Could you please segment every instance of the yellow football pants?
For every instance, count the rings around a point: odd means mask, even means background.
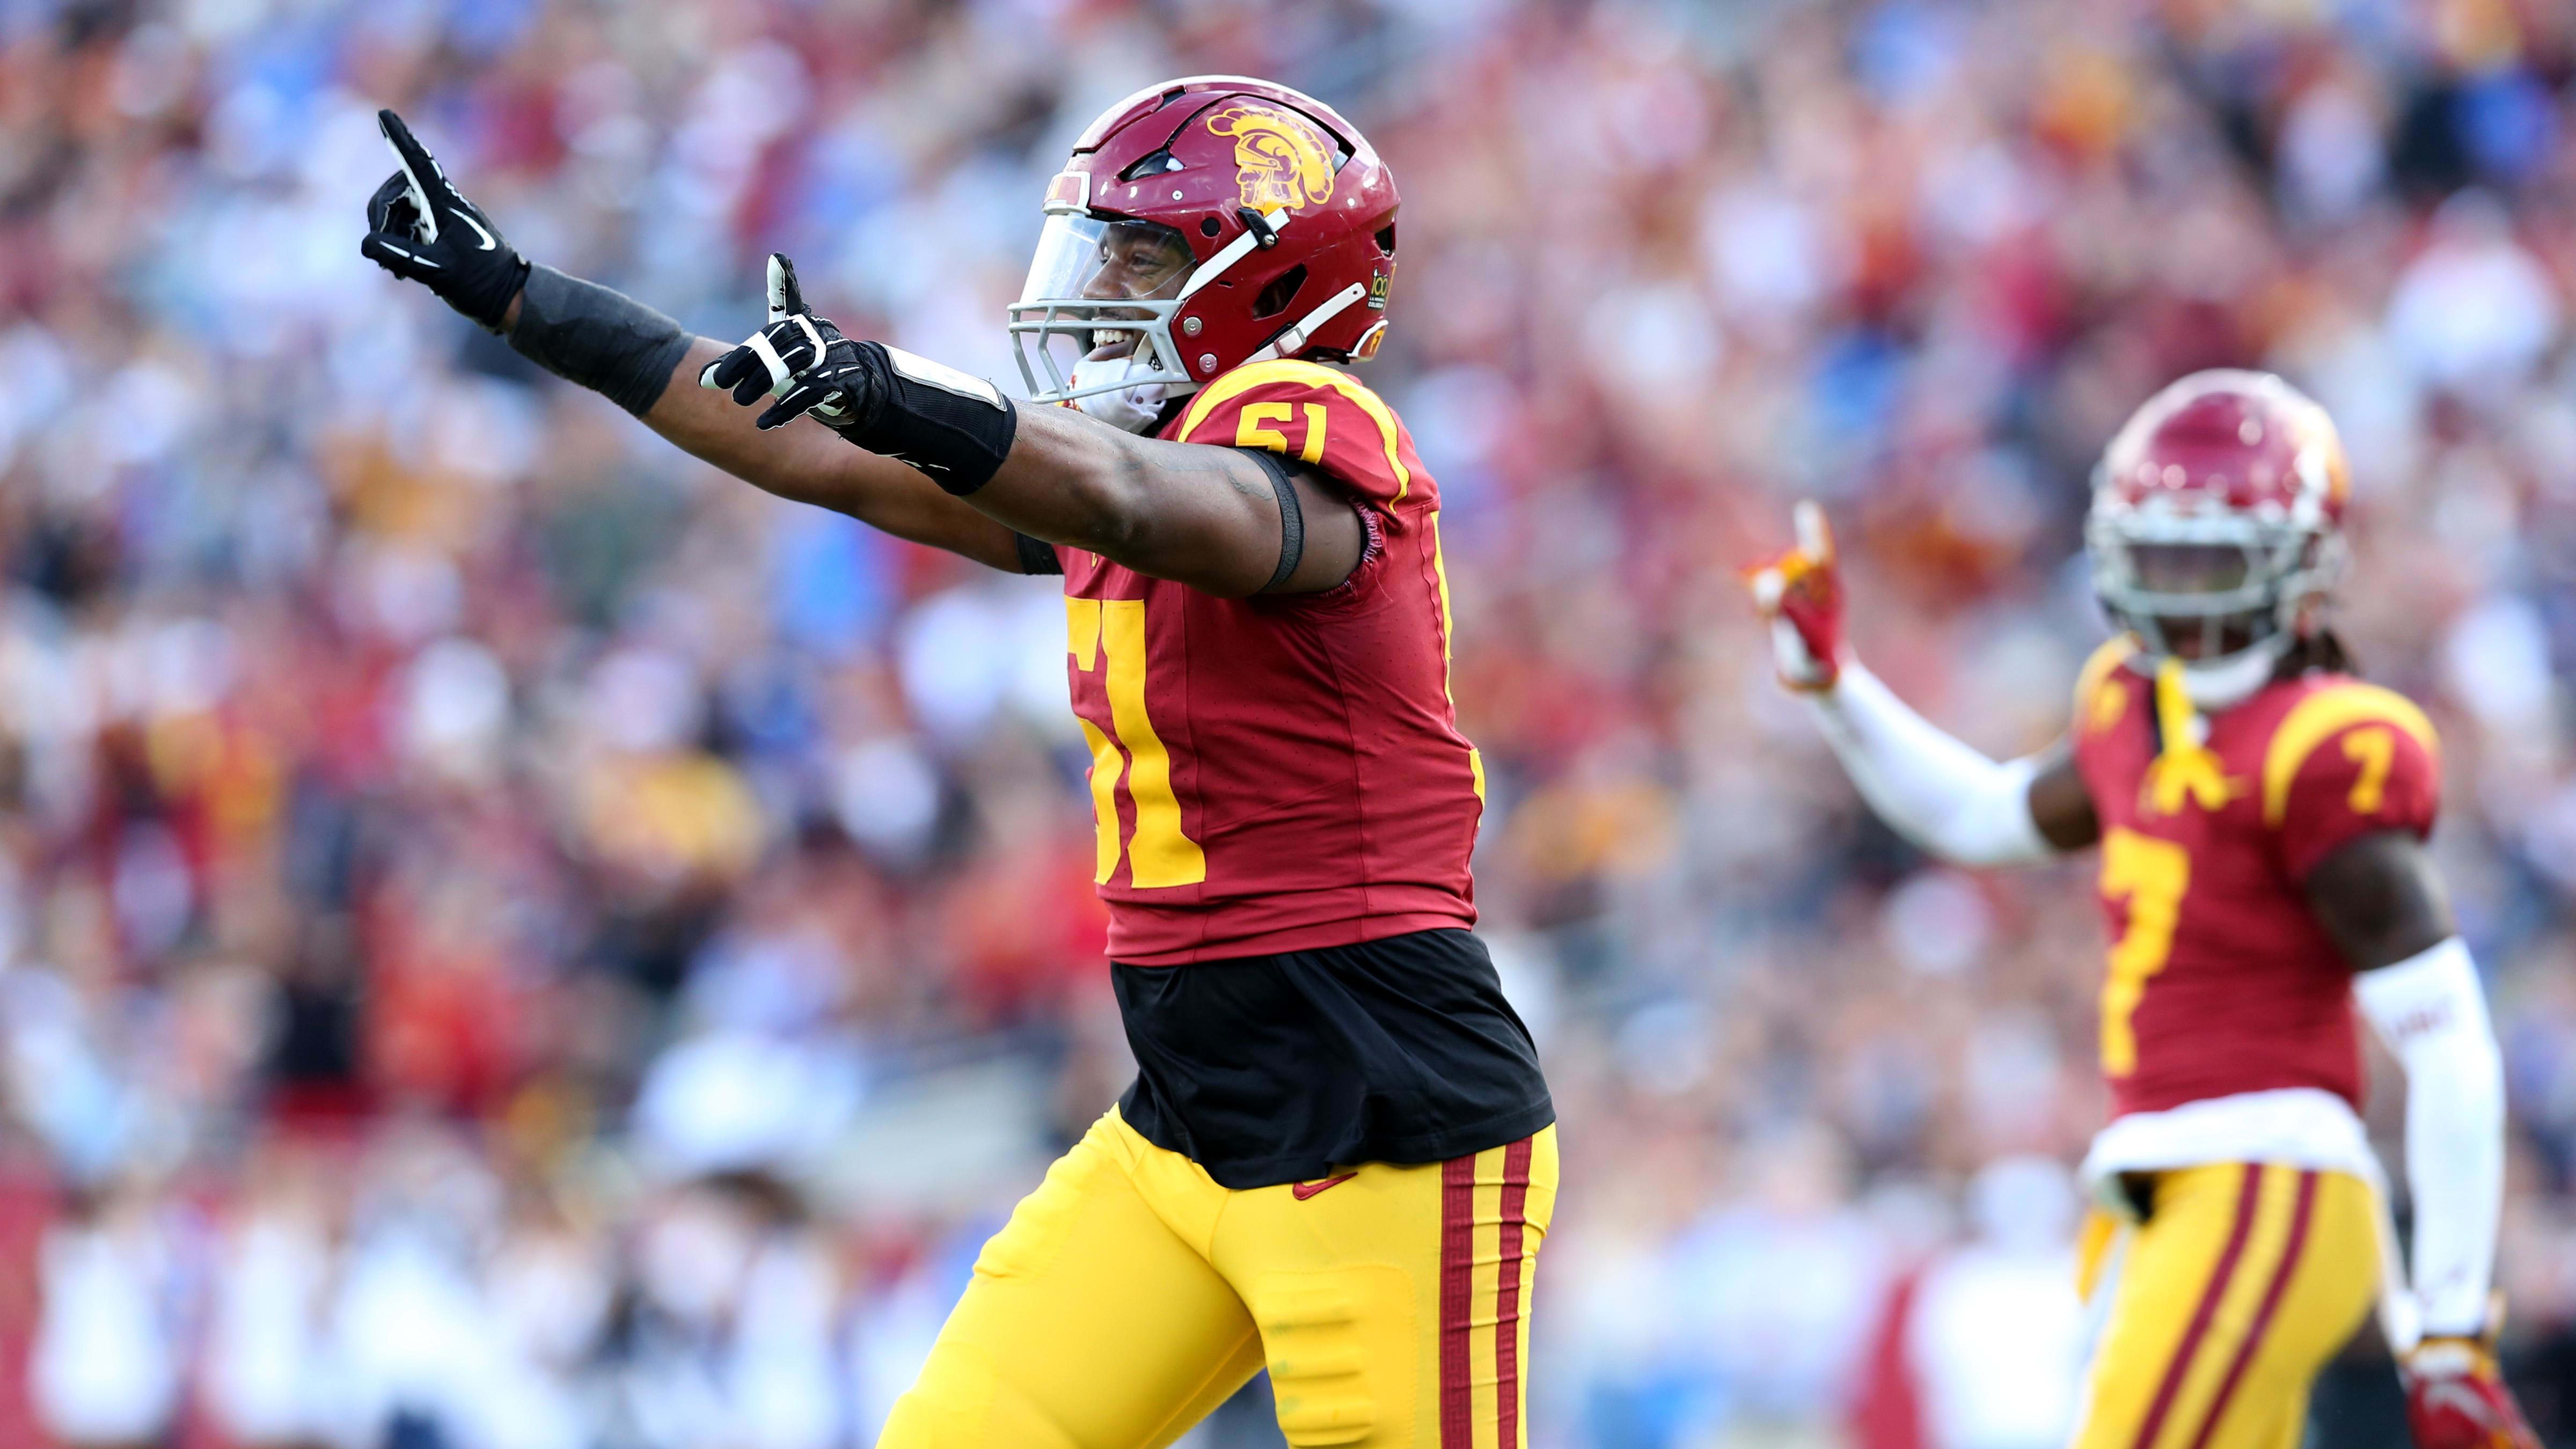
[[[2303,1435],[2309,1391],[2316,1374],[2357,1328],[2373,1300],[2379,1271],[2378,1208],[2371,1186],[2349,1174],[2236,1162],[2157,1173],[2148,1221],[2128,1231],[2104,1334],[2094,1353],[2075,1449],[2297,1449]],[[2110,1234],[2088,1233],[2088,1279]]]
[[[1219,1186],[1194,1162],[1148,1143],[1111,1110],[1057,1163],[984,1248],[916,1383],[891,1410],[879,1449],[1156,1449],[1173,1441],[1266,1364],[1282,1430],[1290,1445],[1442,1449],[1524,1449],[1528,1311],[1538,1250],[1552,1216],[1558,1172],[1555,1129],[1468,1157],[1419,1166],[1365,1165],[1320,1181],[1237,1191]]]

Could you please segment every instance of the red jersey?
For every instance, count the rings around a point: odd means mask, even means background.
[[[2350,969],[2313,917],[2302,887],[2309,872],[2337,847],[2363,834],[2393,828],[2428,835],[2439,803],[2438,745],[2426,716],[2405,697],[2346,675],[2316,672],[2273,682],[2234,708],[2192,717],[2205,738],[2172,750],[2161,736],[2156,684],[2127,666],[2135,648],[2124,638],[2105,646],[2087,663],[2075,700],[2075,759],[2102,826],[2101,902],[2113,942],[2101,1002],[2100,1049],[2118,1115],[2159,1111],[2206,1099],[2281,1088],[2318,1087],[2360,1106],[2362,1079]]]
[[[1469,859],[1482,809],[1482,763],[1457,727],[1448,688],[1449,603],[1438,533],[1439,493],[1393,410],[1350,376],[1309,362],[1273,361],[1236,368],[1194,396],[1160,434],[1171,440],[1278,451],[1325,473],[1361,506],[1372,536],[1362,561],[1344,584],[1318,594],[1228,599],[1141,574],[1088,552],[1064,547],[1072,702],[1094,757],[1089,779],[1097,827],[1096,882],[1110,909],[1111,959],[1149,967],[1347,945],[1415,931],[1474,924]]]

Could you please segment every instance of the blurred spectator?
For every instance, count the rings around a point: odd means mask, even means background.
[[[2005,1158],[1980,1170],[1967,1191],[1974,1239],[1934,1263],[1919,1289],[1906,1336],[1910,1363],[1921,1384],[1930,1445],[1939,1449],[2050,1449],[2063,1444],[2076,1418],[2076,1385],[2087,1344],[2071,1289],[2077,1265],[2068,1246],[2078,1209],[2067,1170],[2049,1158]]]

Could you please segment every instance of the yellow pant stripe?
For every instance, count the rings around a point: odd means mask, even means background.
[[[2255,1164],[2243,1165],[2230,1233],[2209,1274],[2197,1308],[2176,1347],[2132,1449],[2157,1449],[2162,1431],[2202,1357],[2201,1349],[2233,1285],[2258,1213],[2263,1168]]]
[[[1499,1359],[1496,1349],[1501,1271],[1501,1208],[1503,1193],[1503,1149],[1490,1149],[1475,1155],[1475,1192],[1474,1255],[1469,1366],[1473,1409],[1472,1449],[1499,1449],[1496,1407]]]
[[[1505,1148],[1505,1186],[1501,1207],[1501,1254],[1507,1276],[1499,1312],[1497,1354],[1503,1356],[1496,1396],[1498,1440],[1506,1449],[1526,1449],[1526,1366],[1529,1360],[1529,1310],[1536,1258],[1552,1196],[1540,1202],[1534,1218],[1531,1195],[1555,1179],[1553,1162],[1540,1163],[1541,1140],[1526,1140]]]
[[[2181,1449],[2203,1444],[2224,1408],[2223,1393],[2232,1363],[2253,1348],[2258,1308],[2290,1248],[2290,1228],[2300,1171],[2280,1166],[2249,1166],[2245,1169],[2253,1194],[2253,1212],[2245,1252],[2217,1302],[2217,1314],[2191,1362],[2164,1438]]]
[[[2306,1250],[2320,1175],[2313,1170],[2297,1172],[2284,1242],[2241,1343],[2216,1388],[2211,1404],[2191,1442],[2193,1449],[2205,1449],[2256,1354],[2260,1351],[2285,1293]],[[2292,1175],[2285,1169],[2272,1169],[2270,1175],[2285,1178]]]

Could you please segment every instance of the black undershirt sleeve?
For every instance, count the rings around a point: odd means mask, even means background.
[[[1060,575],[1064,572],[1060,558],[1052,544],[1023,533],[1014,532],[1014,536],[1021,572],[1028,575]]]

